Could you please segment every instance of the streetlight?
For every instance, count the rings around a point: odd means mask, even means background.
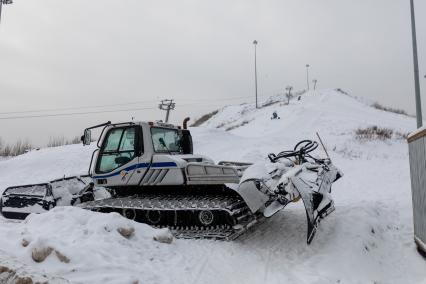
[[[1,17],[2,5],[12,4],[14,2],[11,0],[0,0],[0,23],[1,21]]]
[[[421,128],[423,123],[422,118],[421,99],[420,94],[419,72],[418,63],[417,49],[416,30],[415,22],[414,1],[410,0],[411,12],[412,37],[413,52],[414,70],[415,91],[416,105],[417,128]]]
[[[253,41],[255,53],[254,59],[255,63],[255,96],[256,106],[256,110],[258,107],[258,97],[257,80],[257,59],[256,48],[258,43],[257,40],[255,40]]]
[[[307,89],[309,90],[310,89],[309,82],[309,69],[310,65],[308,64],[306,64],[306,68],[307,78]]]

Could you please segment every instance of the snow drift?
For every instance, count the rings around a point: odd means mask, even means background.
[[[148,258],[156,257],[160,254],[166,255],[170,250],[159,243],[166,242],[170,243],[174,240],[168,229],[155,229],[147,225],[131,221],[116,213],[108,214],[97,213],[74,207],[57,207],[46,213],[29,215],[25,221],[13,224],[13,229],[4,231],[5,228],[0,229],[1,234],[7,232],[7,238],[2,235],[2,247],[5,252],[18,258],[24,263],[29,264],[39,262],[38,268],[56,272],[56,274],[80,274],[72,272],[84,271],[90,272],[80,280],[85,283],[108,282],[124,283],[138,280],[133,276],[126,276],[116,271],[113,267],[134,259],[135,247]],[[106,271],[102,271],[109,266],[113,269]],[[102,263],[101,267],[95,267]]]

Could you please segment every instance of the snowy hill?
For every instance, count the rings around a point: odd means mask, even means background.
[[[302,96],[300,101],[294,100],[288,105],[278,103],[256,110],[253,104],[247,104],[225,107],[203,125],[203,128],[209,129],[208,134],[218,129],[216,135],[221,135],[222,130],[227,130],[224,135],[230,134],[236,136],[232,139],[248,146],[226,151],[225,156],[231,151],[236,158],[255,160],[272,151],[280,151],[287,147],[291,146],[303,139],[316,139],[315,133],[319,132],[330,149],[336,152],[345,153],[349,155],[388,155],[386,146],[400,146],[407,148],[405,142],[392,140],[385,143],[360,143],[354,140],[354,133],[357,128],[363,128],[376,125],[380,127],[389,128],[403,135],[414,130],[415,125],[413,118],[403,115],[377,110],[354,98],[334,90],[329,91],[309,92]],[[277,120],[270,120],[273,110],[277,112],[281,119]],[[195,131],[196,135],[203,135],[204,131]],[[397,156],[407,152],[397,151]],[[196,141],[205,141],[207,137]],[[215,151],[209,151],[213,156]],[[253,151],[259,152],[256,155]]]
[[[40,218],[19,224],[0,219],[0,239],[9,241],[0,243],[0,250],[30,266],[73,281],[88,283],[127,283],[137,280],[141,283],[368,283],[418,283],[426,281],[425,261],[416,251],[414,246],[408,155],[408,147],[403,135],[415,129],[415,120],[407,116],[378,110],[355,98],[333,90],[304,93],[300,100],[293,99],[288,106],[282,102],[273,103],[278,98],[271,98],[265,106],[256,110],[252,104],[247,104],[225,107],[200,127],[192,128],[195,152],[207,155],[216,160],[258,161],[270,153],[292,148],[301,139],[315,139],[315,132],[319,132],[335,165],[341,168],[345,176],[333,185],[336,211],[321,224],[316,237],[310,246],[306,245],[306,221],[302,204],[292,205],[235,242],[203,240],[177,240],[171,245],[152,243],[146,240],[138,242],[116,239],[112,255],[104,249],[105,243],[91,243],[90,254],[85,257],[69,248],[82,251],[88,243],[72,242],[68,235],[72,229],[56,231],[54,227],[45,234],[38,232],[37,238],[49,239],[49,234],[54,234],[58,249],[68,252],[71,263],[62,263],[54,258],[42,264],[35,264],[29,256],[30,252],[19,246],[19,232],[30,230],[40,222]],[[86,174],[92,148],[74,145],[34,151],[18,157],[0,162],[0,191],[10,185],[45,181],[65,175]],[[391,139],[357,139],[356,130],[372,126],[393,130]],[[49,213],[49,218],[81,218],[72,209],[65,212],[57,211]],[[103,234],[92,230],[93,237],[106,238]],[[281,119],[270,120],[275,110]],[[85,222],[79,221],[78,230],[84,230]],[[324,155],[322,150],[317,150],[317,155]],[[63,234],[64,242],[58,241]]]

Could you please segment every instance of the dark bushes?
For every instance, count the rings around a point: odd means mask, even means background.
[[[32,149],[32,146],[28,140],[19,140],[12,145],[8,144],[7,145],[2,143],[2,141],[0,141],[0,156],[7,157],[20,155]]]
[[[197,127],[201,125],[207,121],[212,117],[218,113],[218,110],[216,110],[214,111],[209,113],[202,116],[196,120],[195,121],[192,125],[189,126],[193,127]]]
[[[360,128],[356,129],[355,133],[355,137],[358,139],[363,140],[384,140],[391,139],[394,131],[391,129],[387,128],[383,128],[376,126],[370,126],[372,127],[364,128]]]
[[[406,111],[400,109],[396,109],[388,107],[383,106],[380,104],[376,102],[371,106],[377,109],[389,112],[392,112],[398,114],[407,115]]]
[[[78,144],[80,143],[80,137],[77,136],[71,139],[68,139],[62,136],[63,137],[50,137],[47,147],[55,147],[67,145]]]

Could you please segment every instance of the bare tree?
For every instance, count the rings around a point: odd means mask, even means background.
[[[81,137],[79,136],[75,136],[70,142],[70,144],[79,144],[81,141]]]
[[[12,150],[10,145],[6,145],[2,150],[1,152],[1,156],[7,157],[12,155],[11,154]]]
[[[48,142],[47,147],[55,147],[74,144],[79,144],[80,142],[80,137],[76,136],[74,138],[70,139],[68,139],[63,136],[59,137],[50,137]]]
[[[29,141],[27,140],[19,140],[11,147],[11,151],[10,155],[15,156],[23,154],[28,151],[31,150],[32,147]]]
[[[65,137],[61,136],[63,137],[50,137],[49,139],[49,143],[48,141],[47,147],[56,147],[60,146],[65,145]]]

